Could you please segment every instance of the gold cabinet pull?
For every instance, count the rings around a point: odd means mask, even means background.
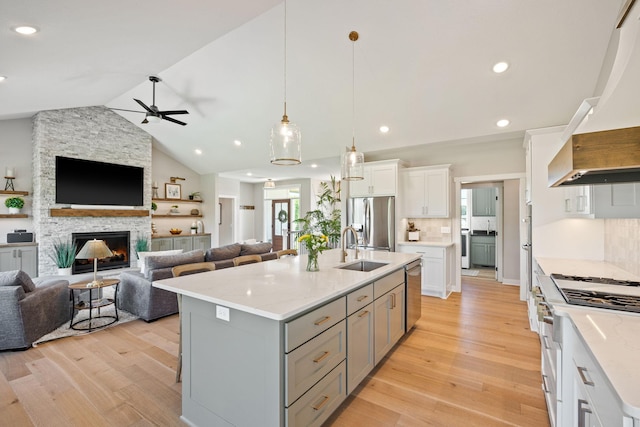
[[[330,316],[326,316],[321,319],[314,322],[314,325],[317,326],[318,326],[326,322],[330,319]]]
[[[318,363],[325,359],[325,358],[329,356],[330,352],[328,351],[324,351],[322,355],[312,361],[315,363]]]
[[[366,299],[367,298],[369,297],[367,295],[363,295],[357,298],[357,302],[360,302]]]
[[[312,408],[314,411],[318,411],[329,401],[330,397],[325,395],[323,396],[322,397],[322,401],[312,407]]]
[[[369,312],[370,311],[366,310],[362,312],[357,316],[360,318],[361,318],[369,314]]]

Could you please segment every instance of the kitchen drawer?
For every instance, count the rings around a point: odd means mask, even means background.
[[[405,281],[404,269],[401,269],[379,279],[374,282],[374,300],[385,294],[400,284],[403,284]]]
[[[583,385],[589,400],[589,405],[603,426],[623,426],[623,414],[621,405],[599,366],[596,363],[582,342],[582,340],[576,332],[573,347],[574,345],[573,358],[575,369],[574,374],[577,382]]]
[[[285,409],[286,427],[307,427],[320,426],[340,405],[346,399],[346,362],[343,361],[312,388],[292,405]]]
[[[347,317],[365,306],[373,302],[373,282],[347,295]]]
[[[339,323],[285,356],[285,369],[287,374],[286,387],[286,407],[291,404],[337,365],[346,358],[346,319]]]
[[[420,254],[424,257],[435,258],[440,258],[444,259],[445,249],[446,248],[429,246],[419,245],[400,245],[400,249],[399,252]]]
[[[300,345],[317,335],[323,332],[337,323],[346,318],[346,297],[343,297],[324,305],[296,319],[285,324],[285,352],[288,353]]]

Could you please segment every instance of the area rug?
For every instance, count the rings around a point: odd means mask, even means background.
[[[118,309],[118,321],[108,326],[100,327],[99,326],[112,321],[112,318],[96,319],[92,321],[92,330],[75,330],[70,328],[70,322],[66,322],[58,328],[50,333],[40,338],[32,344],[35,348],[38,344],[71,336],[79,336],[103,330],[109,328],[137,319],[138,317],[124,310]],[[75,314],[73,321],[75,323],[84,319],[88,319],[89,315],[89,310],[81,310]],[[115,309],[114,305],[110,305],[100,309],[100,315],[105,316],[113,316]],[[113,298],[113,288],[103,288],[103,298]],[[93,318],[98,315],[98,310],[93,308],[92,313]],[[81,327],[86,327],[88,322],[77,325]]]
[[[479,270],[470,270],[462,269],[461,271],[461,275],[466,276],[472,276],[474,277],[478,275],[479,274]]]

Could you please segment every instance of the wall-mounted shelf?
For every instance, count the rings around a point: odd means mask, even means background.
[[[164,202],[185,203],[202,203],[203,201],[204,200],[179,199],[175,199],[157,198],[153,198],[152,201],[157,202]]]
[[[0,218],[26,218],[29,216],[26,214],[0,214]]]
[[[198,215],[189,215],[183,214],[185,215],[178,214],[174,215],[168,214],[170,215],[153,214],[152,217],[155,218],[201,218],[204,216],[200,214]]]
[[[14,191],[0,190],[0,195],[4,195],[23,196],[28,196],[29,194],[28,192],[24,191]]]
[[[50,209],[50,216],[53,217],[145,217],[149,216],[149,210],[130,210],[108,209]]]

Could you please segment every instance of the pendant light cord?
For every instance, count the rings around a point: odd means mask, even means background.
[[[355,147],[355,41],[357,40],[353,40],[352,45],[352,149],[356,148]]]
[[[284,104],[284,117],[286,117],[286,113],[287,91],[287,1],[285,0],[284,3],[284,74]]]

